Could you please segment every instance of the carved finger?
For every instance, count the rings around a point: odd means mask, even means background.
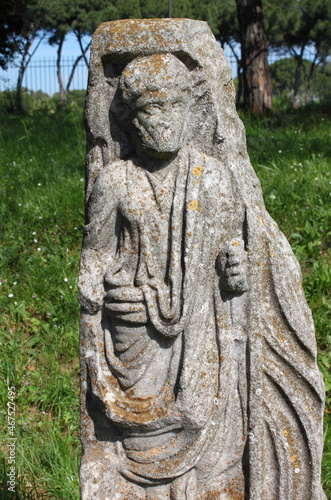
[[[117,313],[123,314],[133,312],[141,312],[145,310],[145,305],[141,302],[134,302],[136,303],[128,302],[113,302],[107,303],[106,301],[105,306],[109,311],[110,311],[116,314]]]
[[[227,264],[225,264],[229,267],[236,266],[240,265],[243,259],[242,260],[242,255],[238,254],[234,254],[230,255],[227,261]]]
[[[106,296],[106,300],[114,301],[131,302],[140,302],[144,300],[143,294],[140,288],[131,286],[114,288],[108,291]]]
[[[121,313],[113,314],[113,315],[116,319],[117,320],[122,320],[126,323],[128,323],[142,325],[146,324],[148,320],[146,311],[141,311],[143,312],[135,312],[125,313],[119,314]]]
[[[244,269],[242,266],[236,265],[237,266],[233,266],[226,269],[225,273],[226,277],[241,275],[245,275]]]

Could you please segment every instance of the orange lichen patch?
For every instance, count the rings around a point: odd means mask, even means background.
[[[198,200],[192,200],[192,201],[188,203],[188,208],[191,210],[196,210],[198,207]]]
[[[149,62],[143,60],[140,62],[141,66],[145,66],[147,71],[152,74],[152,73],[156,73],[157,74],[167,66],[169,66],[169,60],[167,55],[165,54],[153,54],[155,55],[151,56],[153,59],[153,68],[151,68]]]
[[[233,243],[232,241],[232,246],[236,246],[235,247],[239,245],[239,241],[234,241]]]
[[[163,90],[164,91],[158,90],[154,90],[149,92],[144,95],[145,98],[148,97],[156,99],[161,99],[159,100],[166,99],[170,96]]]
[[[160,397],[149,396],[145,397],[130,397],[128,393],[124,394],[118,391],[118,381],[112,376],[106,377],[106,383],[100,383],[96,384],[92,375],[92,383],[98,386],[99,391],[102,398],[106,403],[108,411],[117,419],[127,422],[138,424],[150,423],[166,416],[169,408],[174,398],[173,392],[171,386],[166,386],[162,389]],[[94,371],[90,369],[90,376]]]
[[[199,166],[197,166],[193,169],[192,173],[197,176],[201,176],[203,169],[202,167],[198,165]]]
[[[129,31],[133,35],[135,34],[140,35],[142,27],[151,32],[159,32],[163,29],[164,30],[170,30],[174,25],[180,27],[185,19],[178,18],[166,19],[161,20],[161,19],[152,18],[150,19],[141,19],[119,20],[102,23],[97,30],[95,34],[103,33],[106,29],[113,35],[119,35],[123,33],[123,31]]]
[[[228,483],[226,487],[219,490],[210,490],[207,492],[203,493],[199,496],[199,500],[219,500],[220,498],[224,498],[234,500],[244,500],[245,497],[244,492],[244,486],[241,477],[235,477],[233,478],[229,478]]]
[[[182,28],[184,20],[178,19],[165,20],[155,19],[142,20],[140,19],[132,19],[128,20],[122,20],[103,23],[97,30],[94,36],[97,39],[100,35],[102,45],[104,44],[103,35],[107,33],[107,46],[103,47],[103,53],[111,52],[114,48],[117,52],[123,45],[123,40],[130,40],[129,44],[133,45],[140,48],[149,48],[150,52],[155,47],[162,47],[162,52],[170,51],[173,46],[182,46]]]
[[[299,472],[300,470],[300,461],[298,457],[298,451],[295,446],[295,442],[291,436],[290,437],[290,433],[286,428],[282,433],[285,438],[286,436],[287,444],[288,442],[287,448],[289,455],[290,462],[293,466],[295,470],[295,472]]]
[[[220,498],[220,492],[216,490],[212,491],[208,491],[207,494],[203,494],[203,497],[202,495],[201,500],[216,500]],[[242,496],[241,498],[243,498]]]

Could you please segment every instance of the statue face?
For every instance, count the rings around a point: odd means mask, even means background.
[[[190,73],[186,66],[178,58],[171,54],[155,54],[150,56],[141,57],[133,60],[124,68],[120,80],[120,87],[123,99],[131,110],[132,123],[134,128],[134,138],[144,152],[151,157],[169,158],[183,146],[186,134],[186,123],[191,85]]]
[[[176,153],[182,146],[185,140],[187,105],[187,97],[183,92],[172,89],[167,89],[148,93],[139,98],[135,105],[135,116],[132,122],[134,126],[144,150],[149,154],[153,156],[167,156]]]

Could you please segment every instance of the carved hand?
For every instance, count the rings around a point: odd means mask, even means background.
[[[130,285],[110,289],[107,293],[104,299],[104,304],[111,317],[132,323],[141,324],[147,324],[147,312],[143,294],[140,288]]]
[[[236,293],[242,293],[248,290],[247,279],[247,253],[244,247],[244,240],[236,238],[230,241],[220,252],[216,260],[216,269],[220,277],[220,284],[221,290]]]

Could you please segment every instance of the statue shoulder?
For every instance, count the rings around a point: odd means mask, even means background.
[[[115,161],[107,163],[102,169],[99,173],[96,179],[92,191],[102,193],[106,192],[111,193],[116,193],[119,186],[122,186],[122,190],[126,179],[127,162],[123,160],[117,159]]]
[[[200,177],[203,183],[208,189],[212,187],[221,186],[223,191],[233,191],[232,180],[233,176],[229,167],[220,159],[208,155],[191,147],[190,149],[190,161],[191,169],[193,174]]]
[[[115,160],[107,163],[100,172],[98,178],[99,182],[110,182],[115,183],[123,181],[126,176],[126,171],[128,162],[120,159]]]
[[[221,159],[211,156],[196,149],[191,146],[189,150],[190,158],[190,162],[199,164],[204,165],[209,170],[220,170],[226,172],[230,171],[229,170],[225,163]]]
[[[90,210],[95,209],[92,207],[99,206],[109,207],[119,204],[121,197],[121,193],[123,193],[123,188],[126,184],[126,162],[122,160],[116,160],[105,165],[97,175],[92,188],[90,194],[86,200],[86,204]]]

